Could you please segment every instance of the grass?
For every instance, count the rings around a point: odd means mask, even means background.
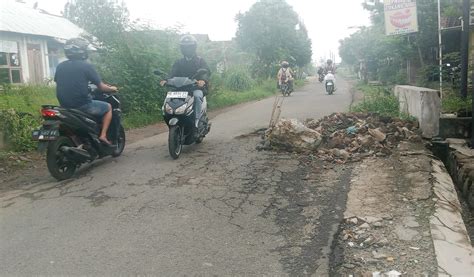
[[[271,80],[266,80],[261,83],[248,90],[239,92],[225,89],[212,93],[208,96],[208,106],[210,110],[218,109],[221,108],[246,102],[254,100],[259,100],[265,98],[274,94],[276,89],[276,82]]]
[[[397,98],[386,88],[382,86],[375,86],[360,83],[356,85],[356,88],[364,93],[364,100],[351,108],[351,111],[356,112],[370,112],[377,113],[381,115],[395,117],[400,117],[399,106],[399,102]]]
[[[125,129],[130,129],[143,127],[157,123],[163,120],[162,116],[161,111],[155,111],[157,112],[147,113],[139,113],[125,114],[122,122]]]
[[[0,92],[0,110],[14,109],[16,111],[22,113],[28,113],[36,117],[37,116],[39,117],[40,108],[42,104],[57,104],[58,102],[56,98],[55,89],[54,87],[42,86],[16,86]]]

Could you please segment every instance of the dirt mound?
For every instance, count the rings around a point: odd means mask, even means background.
[[[303,124],[294,120],[283,120],[273,128],[268,130],[265,137],[267,141],[263,144],[273,148],[292,151],[306,152],[316,154],[321,160],[332,161],[342,163],[350,160],[355,161],[365,157],[374,155],[379,156],[387,156],[391,154],[393,148],[398,146],[400,142],[405,140],[414,141],[422,141],[419,131],[417,122],[395,118],[381,116],[376,114],[356,113],[335,113],[318,120],[308,119]],[[299,133],[290,130],[302,130],[300,124],[316,132],[315,133],[321,141],[316,149],[312,143],[310,147],[305,147],[305,144],[299,143],[307,138],[302,137],[298,137]],[[306,134],[309,132],[304,132],[300,134]]]

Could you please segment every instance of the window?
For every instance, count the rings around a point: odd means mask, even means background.
[[[0,83],[22,83],[21,64],[20,57],[18,53],[18,46],[16,42],[8,41],[0,41]]]
[[[49,47],[48,48],[48,56],[51,78],[53,78],[55,74],[57,65],[60,63],[60,59],[62,58],[62,52],[59,48]]]

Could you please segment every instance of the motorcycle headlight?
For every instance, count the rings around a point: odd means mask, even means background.
[[[187,106],[188,105],[184,104],[183,105],[179,107],[175,110],[175,114],[184,114],[185,110],[186,111]]]
[[[171,106],[167,103],[165,105],[165,112],[168,114],[173,114],[173,110]]]

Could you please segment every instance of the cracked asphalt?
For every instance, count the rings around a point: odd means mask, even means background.
[[[343,216],[351,171],[350,166],[327,170],[316,160],[287,153],[259,152],[254,149],[260,137],[249,134],[268,125],[274,99],[270,98],[233,109],[214,118],[211,133],[202,144],[186,147],[180,160],[171,160],[167,150],[167,133],[151,137],[127,146],[123,156],[116,159],[108,158],[83,167],[74,179],[57,183],[51,177],[11,180],[15,184],[0,192],[0,275],[143,275],[147,274],[169,276],[246,275],[297,276],[308,275],[323,276],[329,273],[328,259],[333,237]],[[321,84],[312,79],[307,85],[285,100],[281,117],[318,118],[336,111],[345,111],[352,102],[347,82],[338,79],[339,88],[334,96],[325,95]]]

